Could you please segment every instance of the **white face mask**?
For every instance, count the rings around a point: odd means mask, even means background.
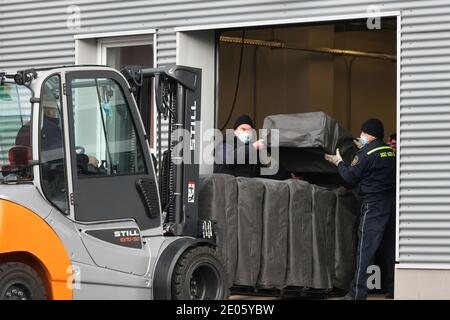
[[[361,135],[360,138],[360,142],[362,146],[364,146],[368,143],[367,138],[366,136]]]
[[[246,144],[250,142],[252,137],[250,133],[244,132],[240,132],[238,135],[239,140],[243,143]]]

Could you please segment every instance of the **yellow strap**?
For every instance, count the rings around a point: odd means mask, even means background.
[[[367,151],[367,155],[369,155],[377,151],[382,150],[388,149],[393,151],[393,149],[391,147],[387,146],[384,146],[380,147],[373,149],[368,152]]]

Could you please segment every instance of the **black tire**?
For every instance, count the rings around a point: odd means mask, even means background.
[[[8,262],[6,263],[0,263],[0,300],[46,300],[47,298],[46,290],[43,282],[38,273],[29,266],[25,264],[16,262]]]
[[[172,279],[172,298],[176,300],[218,300],[227,299],[229,294],[227,274],[219,257],[215,249],[209,246],[199,246],[187,249],[179,259],[176,265]]]

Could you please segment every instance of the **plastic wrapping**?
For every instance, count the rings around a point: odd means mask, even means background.
[[[336,195],[335,244],[335,255],[334,278],[333,283],[335,287],[344,290],[349,290],[355,270],[356,264],[355,264],[357,244],[357,231],[359,220],[359,203],[355,192],[344,188],[339,188],[334,190]]]
[[[308,113],[283,114],[267,116],[264,121],[263,127],[268,130],[273,129],[279,129],[279,147],[310,148],[322,147],[325,152],[332,153],[345,141],[353,142],[353,137],[345,130],[332,118],[323,112],[312,112]]]
[[[335,154],[337,148],[339,148],[344,161],[348,164],[352,161],[358,149],[353,142],[353,136],[339,125],[333,118],[322,112],[312,112],[308,113],[286,114],[272,115],[265,118],[263,127],[269,131],[268,140],[271,146],[271,138],[270,129],[279,129],[279,141],[280,163],[287,170],[291,172],[303,173],[307,172],[328,173],[336,173],[336,168],[324,159],[324,153]]]
[[[323,289],[332,289],[333,285],[335,258],[335,222],[336,200],[336,196],[334,192],[324,188],[312,185],[313,212],[312,217],[312,255],[313,259],[312,284],[312,288]]]
[[[262,215],[262,237],[261,262],[257,286],[264,288],[274,288],[281,289],[284,287],[287,264],[287,243],[288,225],[289,203],[289,187],[286,182],[266,179],[257,179],[264,185],[264,199]]]
[[[224,174],[208,175],[200,176],[199,205],[199,219],[204,220],[211,220],[216,222],[213,227],[215,231],[215,238],[218,250],[227,270],[229,282],[230,288],[233,284],[237,262],[237,257],[238,247],[237,243],[238,239],[237,234],[238,225],[237,220],[237,206],[238,198],[236,177]]]
[[[238,236],[238,254],[237,267],[235,275],[235,285],[248,286],[255,287],[257,282],[260,268],[261,256],[262,232],[262,215],[264,195],[264,184],[258,179],[251,178],[237,177],[238,191],[238,199],[237,203],[238,209],[238,226],[237,230]]]
[[[290,195],[289,200],[288,242],[287,267],[285,286],[296,287],[312,287],[312,231],[312,189],[310,184],[304,181],[298,180],[288,180],[286,182],[289,188]]]
[[[357,235],[356,231],[359,217],[358,200],[354,192],[344,188],[332,189],[320,187],[301,180],[293,179],[282,181],[254,178],[234,177],[222,174],[215,174],[201,177],[199,204],[199,218],[216,221],[214,228],[217,244],[230,278],[230,285],[272,289],[281,289],[288,287],[323,289],[337,288],[347,290],[354,275]]]

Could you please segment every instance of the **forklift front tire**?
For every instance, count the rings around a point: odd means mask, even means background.
[[[45,287],[38,273],[29,266],[25,264],[16,262],[8,262],[4,263],[0,263],[0,300],[46,300],[47,296]]]
[[[176,264],[172,280],[172,298],[178,300],[220,300],[227,299],[229,294],[227,274],[219,257],[216,250],[210,246],[197,246],[188,249],[183,253]]]

